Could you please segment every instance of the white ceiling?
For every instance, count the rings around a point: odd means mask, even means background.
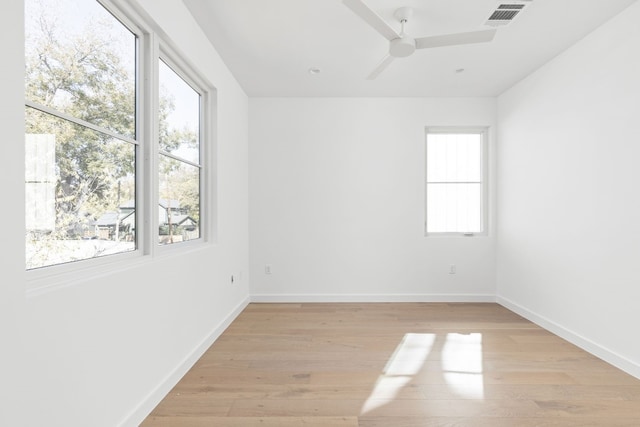
[[[248,95],[253,97],[296,96],[314,97],[319,96],[345,97],[358,96],[496,96],[578,41],[590,32],[637,0],[534,0],[508,26],[500,27],[493,41],[489,43],[418,50],[408,57],[396,59],[376,80],[366,80],[367,76],[387,53],[388,41],[366,23],[339,0],[183,0]],[[414,8],[414,15],[406,27],[406,33],[416,37],[489,29],[484,24],[497,5],[509,1],[485,0],[363,0],[393,27],[399,30],[399,24],[392,15],[398,7],[407,6]],[[307,71],[313,67],[322,71],[314,76]]]

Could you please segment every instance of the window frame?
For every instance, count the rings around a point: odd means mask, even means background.
[[[163,61],[166,65],[200,95],[199,110],[199,163],[200,222],[199,226],[200,236],[196,239],[165,245],[158,244],[159,219],[157,213],[151,215],[153,222],[153,235],[150,244],[156,253],[161,254],[174,251],[178,248],[190,249],[194,246],[215,242],[215,225],[217,217],[213,208],[216,195],[212,170],[214,163],[215,142],[213,128],[215,122],[211,119],[215,110],[212,101],[215,97],[215,89],[195,71],[193,66],[177,53],[176,49],[167,42],[163,40],[158,43],[153,57],[155,78],[154,87],[154,103],[155,135],[153,142],[155,180],[153,188],[153,206],[159,206],[159,177],[158,168],[161,152],[158,141],[159,122],[158,118],[159,108],[159,61]],[[191,161],[185,164],[194,165]]]
[[[425,237],[488,237],[490,233],[489,226],[489,154],[489,150],[490,126],[425,126],[424,153],[424,233]],[[431,134],[477,134],[481,135],[482,144],[481,151],[482,158],[481,161],[481,204],[480,209],[482,230],[475,232],[456,232],[452,231],[440,232],[429,231],[428,228],[428,155],[428,136]]]
[[[216,139],[217,125],[217,90],[191,62],[187,61],[158,25],[136,6],[122,0],[95,0],[136,36],[135,139],[117,135],[118,139],[136,144],[135,160],[136,206],[136,248],[131,251],[58,264],[27,270],[25,263],[26,291],[29,296],[69,286],[109,274],[113,274],[152,262],[159,257],[172,257],[195,250],[200,250],[215,244],[217,233],[217,194],[215,182],[217,175],[215,160],[217,149]],[[159,103],[158,78],[158,62],[161,57],[186,81],[200,93],[200,238],[161,247],[158,243],[157,189],[158,185],[158,107]],[[71,117],[71,122],[111,135],[109,131],[95,125]],[[25,99],[25,108],[30,107],[49,114],[50,107],[39,105]],[[54,115],[69,121],[69,115],[57,111]]]

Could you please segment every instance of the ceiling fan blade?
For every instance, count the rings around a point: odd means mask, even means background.
[[[401,36],[376,13],[371,9],[361,0],[343,0],[343,3],[361,18],[386,38],[390,41]]]
[[[461,33],[424,37],[415,39],[416,45],[416,49],[432,48],[437,47],[459,45],[478,43],[488,42],[492,41],[496,33],[497,29],[492,29],[488,30],[483,30],[472,32]]]
[[[395,59],[394,57],[390,55],[386,55],[383,59],[374,69],[369,75],[367,78],[369,80],[374,80],[380,73],[386,69],[389,64]]]

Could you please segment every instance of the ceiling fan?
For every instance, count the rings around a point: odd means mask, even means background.
[[[416,38],[409,37],[404,31],[405,25],[413,13],[413,9],[408,7],[402,7],[396,10],[394,15],[401,25],[400,34],[361,0],[344,0],[342,2],[389,41],[389,52],[370,74],[367,79],[375,79],[395,58],[406,57],[412,54],[417,49],[421,49],[488,42],[492,41],[497,29],[484,30]]]

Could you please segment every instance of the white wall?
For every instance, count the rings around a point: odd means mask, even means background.
[[[23,157],[24,125],[24,91],[23,87],[24,71],[23,12],[20,3],[17,8],[14,2],[0,2],[0,42],[2,46],[3,64],[0,68],[0,80],[2,87],[2,95],[0,99],[0,115],[2,123],[2,138],[5,156],[0,172],[0,179],[5,207],[0,210],[0,223],[3,224],[2,231],[3,249],[0,258],[0,269],[2,273],[0,280],[0,426],[18,426],[25,407],[25,379],[29,368],[21,363],[24,358],[21,338],[24,321],[25,300],[24,285],[24,166]]]
[[[185,369],[248,301],[248,145],[248,100],[181,2],[163,2],[140,0],[141,5],[192,63],[218,90],[218,243],[176,258],[143,262],[132,268],[88,280],[79,276],[75,282],[51,291],[25,295],[23,208],[24,178],[22,142],[24,138],[23,113],[23,1],[2,2],[3,55],[1,107],[5,153],[9,155],[2,168],[3,200],[11,202],[11,207],[2,209],[3,236],[2,283],[0,287],[1,393],[0,426],[98,426],[137,425],[164,395]],[[27,410],[21,411],[16,399],[21,389],[25,391]],[[242,273],[245,278],[231,286],[229,275]],[[21,357],[17,352],[22,337],[26,353]]]
[[[640,182],[640,126],[640,3],[636,2],[628,9],[516,86],[499,97],[498,296],[503,303],[640,377],[640,343],[637,329],[640,324],[640,192],[637,187]]]
[[[424,152],[424,127],[430,125],[480,125],[495,126],[495,99],[346,98],[251,98],[249,104],[250,267],[252,299],[260,301],[297,301],[486,300],[495,294],[495,262],[494,237],[424,238],[425,157]],[[448,275],[449,264],[457,264],[457,275]],[[265,264],[272,265],[272,275],[265,274]]]

